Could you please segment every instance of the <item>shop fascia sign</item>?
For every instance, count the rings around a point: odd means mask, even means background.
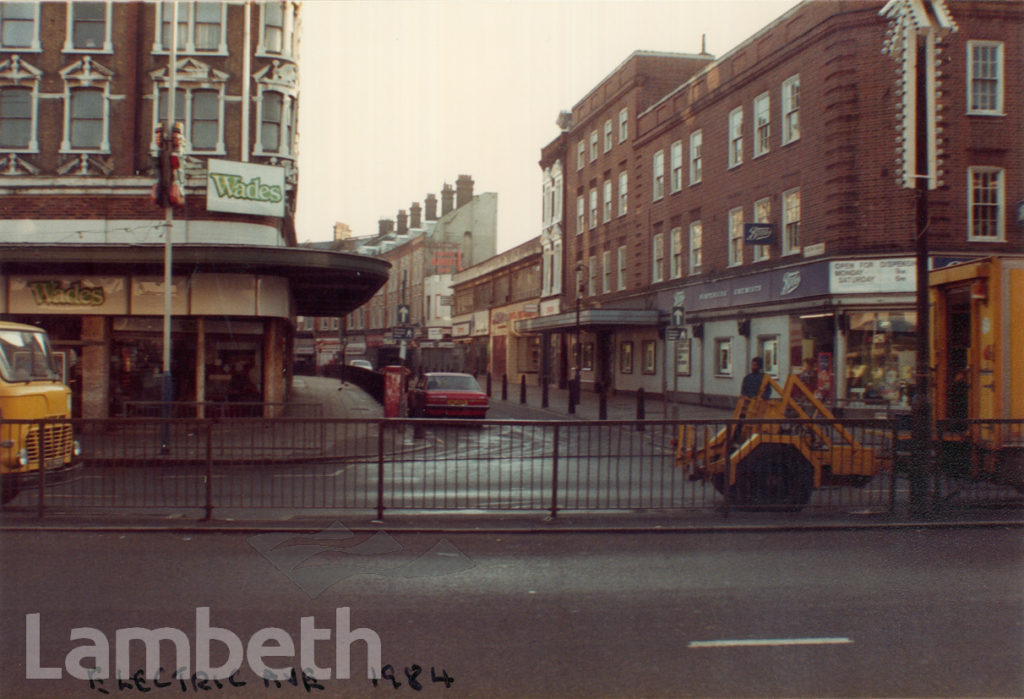
[[[285,173],[284,168],[272,166],[223,160],[209,160],[207,176],[207,209],[213,211],[282,217],[284,216],[285,185]]]
[[[35,280],[26,282],[26,286],[31,293],[36,305],[41,306],[85,306],[89,307],[103,305],[106,299],[106,295],[102,286],[89,286],[81,281],[75,281],[66,284],[56,280],[43,281]]]

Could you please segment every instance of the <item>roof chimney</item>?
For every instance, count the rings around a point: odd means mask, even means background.
[[[460,208],[470,203],[473,197],[473,191],[474,183],[472,178],[468,175],[460,175],[457,180],[456,185],[456,208]]]
[[[451,185],[446,183],[443,187],[441,195],[442,205],[441,215],[443,216],[451,212],[454,208],[454,200],[455,192]]]
[[[418,229],[422,228],[422,214],[421,205],[417,202],[413,202],[410,207],[410,221],[409,225],[411,229]]]
[[[425,198],[425,217],[427,221],[435,221],[438,219],[437,212],[437,197],[433,194],[427,194]]]
[[[408,233],[408,216],[405,210],[399,210],[397,214],[397,235],[404,235]]]
[[[394,228],[394,221],[390,219],[379,219],[379,235],[384,236],[392,232]]]

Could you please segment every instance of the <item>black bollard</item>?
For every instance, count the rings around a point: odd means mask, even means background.
[[[486,376],[486,393],[489,398],[492,396],[492,378],[489,371]]]
[[[567,392],[568,398],[568,415],[575,415],[576,401],[576,395],[575,390],[576,382],[573,378],[568,381],[568,388]]]
[[[603,382],[598,386],[599,394],[599,420],[607,420],[607,391]]]
[[[502,376],[502,390],[501,397],[503,401],[507,401],[508,397],[508,382],[507,375],[503,373]]]
[[[527,380],[525,374],[521,375],[520,390],[520,403],[525,405],[527,403],[526,384]]]
[[[637,390],[637,420],[645,420],[645,415],[644,390],[642,387]],[[642,423],[638,423],[637,427],[637,431],[644,431],[644,426]]]
[[[542,384],[541,389],[541,407],[545,408],[549,408],[549,385],[547,380],[545,379]]]

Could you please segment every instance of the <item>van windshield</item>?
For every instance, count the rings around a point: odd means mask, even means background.
[[[46,334],[42,332],[7,329],[1,329],[0,334],[0,377],[9,382],[15,382],[57,378],[52,366],[50,350]]]

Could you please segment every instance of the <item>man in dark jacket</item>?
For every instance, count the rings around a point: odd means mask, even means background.
[[[761,357],[754,357],[751,361],[751,372],[744,377],[741,387],[741,396],[755,398],[764,378],[763,367],[763,361]],[[769,398],[771,391],[770,386],[766,386],[762,397]]]

